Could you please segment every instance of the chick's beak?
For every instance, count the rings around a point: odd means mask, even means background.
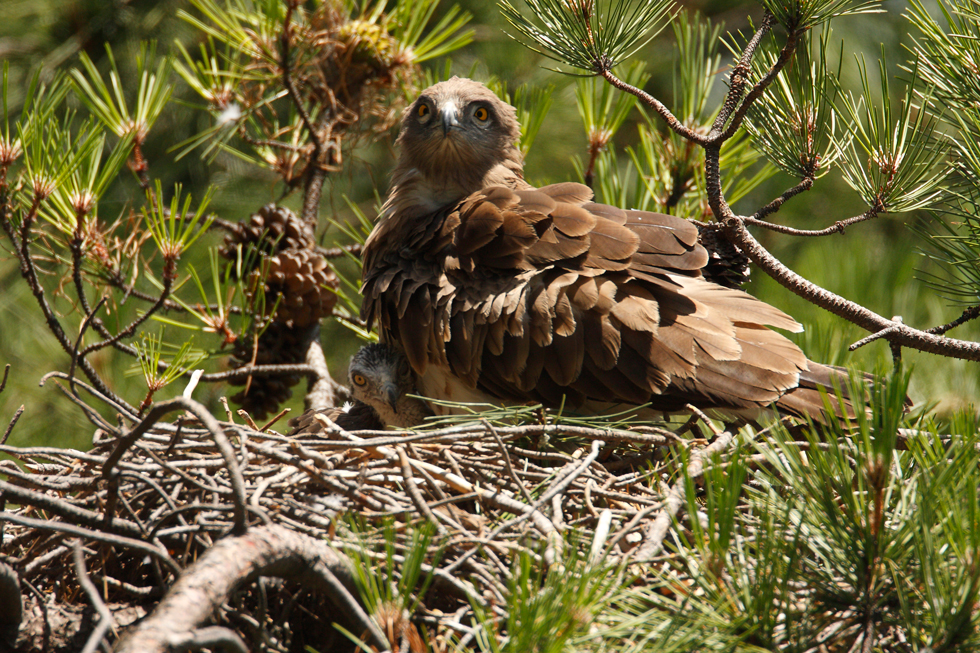
[[[381,387],[382,395],[393,411],[397,413],[398,389],[394,383],[386,383]]]
[[[459,128],[460,124],[458,120],[458,112],[455,104],[448,102],[441,108],[440,112],[444,136],[448,135],[449,131],[454,128]]]

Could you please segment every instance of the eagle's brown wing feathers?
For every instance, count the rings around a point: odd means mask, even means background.
[[[698,242],[694,225],[673,216],[621,209],[592,202],[590,189],[579,184],[563,183],[536,189],[485,188],[445,211],[412,222],[412,233],[394,237],[400,247],[389,247],[382,253],[383,263],[365,271],[366,318],[378,318],[384,340],[400,343],[417,374],[423,375],[429,365],[446,366],[464,383],[506,400],[529,400],[576,405],[591,401],[645,404],[667,411],[683,409],[685,403],[727,409],[757,408],[781,399],[813,365],[792,342],[767,327],[798,331],[802,327],[788,315],[738,290],[709,283],[699,276],[708,256]],[[797,415],[820,410],[819,378],[810,393],[780,403]]]

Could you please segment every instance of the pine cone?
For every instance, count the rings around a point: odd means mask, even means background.
[[[221,256],[235,262],[237,245],[242,245],[243,263],[251,263],[250,269],[257,266],[261,256],[269,256],[288,249],[311,249],[315,241],[315,236],[312,228],[287,208],[269,204],[250,216],[249,220],[239,222],[236,229],[225,236],[225,244],[220,251]]]
[[[302,377],[295,374],[273,377],[252,377],[247,393],[243,390],[232,397],[232,401],[239,404],[256,419],[264,419],[292,396],[291,388],[299,383]],[[254,365],[284,364],[299,364],[305,361],[305,329],[293,329],[280,322],[272,322],[260,336]],[[252,364],[253,346],[254,338],[248,337],[237,341],[230,361],[234,369]],[[231,385],[246,385],[247,376],[231,381]]]
[[[339,281],[323,257],[308,249],[288,249],[268,258],[269,266],[266,281],[266,306],[271,307],[280,293],[282,296],[274,319],[296,327],[303,327],[311,325],[322,317],[330,314],[337,300],[334,290],[339,287]]]
[[[280,406],[292,397],[292,386],[299,382],[298,376],[294,382],[289,382],[285,377],[253,377],[247,392],[243,390],[230,398],[232,402],[238,403],[254,420],[264,420],[277,412]]]
[[[746,254],[720,234],[716,229],[708,228],[704,223],[694,222],[699,230],[699,242],[708,252],[709,260],[702,270],[704,278],[720,285],[732,288],[738,288],[749,280],[750,273],[749,260]]]

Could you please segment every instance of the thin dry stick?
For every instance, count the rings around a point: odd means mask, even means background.
[[[4,445],[7,441],[22,414],[25,412],[25,406],[22,404],[15,412],[6,429],[0,441],[0,445]]]
[[[111,629],[116,627],[116,623],[113,617],[87,572],[81,540],[75,540],[73,544],[73,554],[76,577],[86,595],[100,617],[100,621],[88,639],[81,653],[93,653],[101,644],[107,632]]]
[[[691,404],[686,404],[685,408],[695,416],[711,430],[712,434],[716,437],[721,435],[722,431],[716,427],[709,417],[702,411],[693,405]]]
[[[101,528],[104,516],[73,504],[61,498],[19,487],[8,482],[0,480],[0,493],[9,500],[19,505],[24,505],[43,510],[72,524],[80,524],[96,529]],[[138,526],[126,520],[118,519],[113,522],[113,531],[135,538],[141,537],[142,533]],[[12,513],[0,513],[0,515],[9,515]],[[28,525],[37,526],[33,523]]]
[[[61,532],[80,537],[104,542],[113,546],[137,549],[165,563],[177,576],[180,572],[180,568],[167,552],[139,540],[86,529],[76,526],[48,520],[36,519],[26,517],[8,512],[0,512],[0,520],[30,527],[41,530]]]
[[[409,459],[403,447],[400,446],[396,448],[397,456],[405,482],[405,489],[415,506],[435,527],[440,536],[446,533],[445,527],[433,513],[419,491],[413,476]]]
[[[600,441],[593,441],[590,455],[583,459],[582,463],[557,482],[536,502],[528,507],[520,504],[522,514],[515,518],[501,524],[488,535],[487,539],[492,540],[505,531],[518,525],[529,518],[539,515],[544,518],[543,521],[535,520],[535,524],[540,529],[545,526],[542,532],[547,536],[554,532],[554,527],[551,523],[540,511],[540,507],[550,502],[551,498],[566,488],[592,464],[598,456],[600,448],[605,444]],[[446,573],[453,573],[479,549],[472,549],[461,556],[446,568]]]
[[[671,488],[665,500],[664,506],[644,535],[644,542],[628,555],[634,561],[646,561],[651,559],[659,553],[670,526],[683,504],[685,497],[685,478],[680,478]],[[710,445],[700,450],[693,452],[687,468],[687,476],[694,479],[703,473],[705,459],[713,454],[722,452],[728,449],[735,441],[732,433],[727,431],[722,434]]]
[[[488,420],[484,419],[480,421],[496,441],[498,445],[506,467],[507,471],[515,485],[521,491],[525,501],[529,504],[533,503],[533,499],[524,484],[517,478],[504,442],[491,423]]]

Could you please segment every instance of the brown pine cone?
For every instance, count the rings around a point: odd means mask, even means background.
[[[270,257],[265,289],[267,307],[273,306],[278,295],[282,295],[274,319],[296,327],[305,327],[330,314],[337,300],[334,290],[339,287],[339,281],[323,257],[308,249],[288,249]]]
[[[694,222],[699,230],[699,242],[707,250],[709,257],[708,263],[701,269],[704,278],[720,285],[732,288],[738,288],[749,280],[750,274],[749,260],[748,256],[713,228],[708,228],[704,223]]]
[[[295,374],[273,377],[252,377],[247,392],[243,390],[232,397],[232,401],[239,404],[256,419],[261,420],[278,410],[279,406],[292,396],[291,388],[299,383],[302,377]],[[260,337],[255,357],[254,365],[285,364],[298,364],[305,362],[305,329],[293,329],[280,322],[272,322]],[[253,352],[253,338],[249,337],[237,340],[230,362],[234,369],[251,364]],[[247,377],[229,381],[233,385],[246,385]]]
[[[268,256],[287,249],[311,249],[315,243],[315,236],[312,228],[287,208],[269,204],[250,216],[249,220],[239,222],[236,229],[225,236],[225,243],[220,252],[222,256],[232,261],[236,259],[236,246],[242,245],[243,263],[251,263],[249,270],[257,266],[262,256]]]
[[[243,390],[231,397],[231,401],[238,404],[255,420],[264,420],[277,412],[280,406],[292,397],[292,386],[299,382],[298,376],[294,382],[288,382],[289,377],[253,377],[247,391]]]

